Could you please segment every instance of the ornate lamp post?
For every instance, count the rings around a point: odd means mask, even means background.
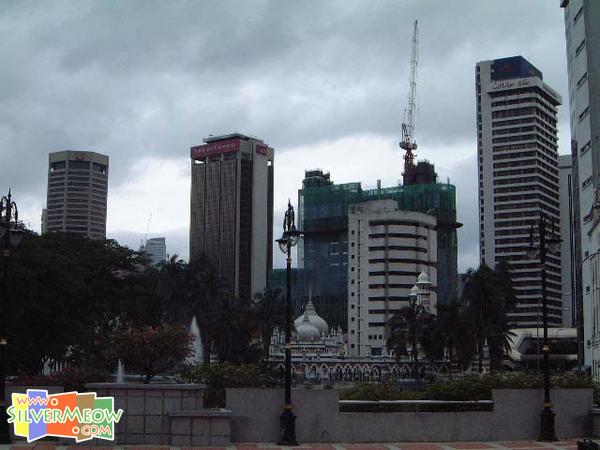
[[[9,425],[7,421],[5,391],[7,352],[6,325],[6,314],[8,306],[8,264],[11,246],[15,247],[20,243],[23,232],[23,225],[18,219],[18,211],[16,203],[12,199],[10,188],[7,196],[3,196],[0,200],[0,240],[2,240],[3,280],[2,302],[0,305],[0,444],[6,444],[10,443]]]
[[[558,253],[560,246],[560,239],[557,234],[554,222],[549,222],[543,213],[540,213],[540,218],[532,224],[530,234],[530,244],[527,250],[527,256],[530,260],[539,258],[541,271],[542,299],[543,343],[543,365],[544,387],[544,405],[542,413],[540,414],[541,422],[541,441],[556,441],[554,418],[555,414],[552,409],[552,404],[550,398],[549,354],[550,350],[548,342],[548,326],[547,309],[546,286],[546,261],[547,253]]]
[[[285,398],[283,411],[280,417],[281,439],[279,445],[293,446],[297,445],[295,429],[295,423],[296,417],[292,411],[291,396],[291,330],[292,326],[291,295],[291,248],[296,245],[302,233],[295,228],[295,216],[293,207],[288,199],[288,208],[284,217],[282,238],[276,240],[280,249],[286,256],[286,318],[285,341]]]

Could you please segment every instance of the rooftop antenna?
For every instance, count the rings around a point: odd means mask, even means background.
[[[417,144],[414,137],[415,119],[416,106],[417,84],[418,48],[418,21],[414,20],[411,50],[411,54],[409,78],[409,89],[406,109],[404,115],[404,121],[402,124],[402,139],[399,145],[405,152],[404,158],[405,166],[405,171],[410,167],[414,166],[414,159],[416,155],[413,151],[417,149]]]

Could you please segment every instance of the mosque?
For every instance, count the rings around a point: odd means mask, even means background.
[[[390,378],[407,379],[424,378],[432,369],[430,364],[414,364],[410,361],[398,362],[393,354],[387,354],[382,356],[352,357],[348,356],[346,337],[343,333],[341,328],[330,328],[325,320],[319,316],[310,298],[304,308],[303,312],[294,322],[296,331],[292,336],[291,344],[292,372],[298,382],[330,383],[348,381],[367,381],[386,380]],[[270,348],[270,361],[283,371],[285,355],[285,334],[283,330],[276,329],[272,337]]]

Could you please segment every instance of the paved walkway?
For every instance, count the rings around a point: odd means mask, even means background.
[[[278,446],[274,444],[259,444],[241,443],[226,447],[213,447],[209,449],[220,450],[226,449],[231,450],[342,450],[479,450],[498,449],[521,450],[527,449],[536,450],[552,449],[557,450],[577,450],[577,440],[564,440],[552,443],[533,441],[489,442],[460,442],[438,443],[395,443],[373,444],[346,444],[342,443],[328,444],[318,443],[314,444],[302,443],[297,447]],[[30,444],[0,445],[1,450],[107,450],[111,449],[124,450],[206,450],[210,447],[139,446],[90,446],[82,445],[62,446],[50,444],[34,443]]]

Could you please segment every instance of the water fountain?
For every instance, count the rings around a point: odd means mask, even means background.
[[[119,359],[117,368],[116,381],[114,382],[121,384],[125,382],[124,366],[121,360],[122,359]]]
[[[203,360],[203,353],[202,342],[200,336],[200,332],[198,324],[195,315],[192,319],[189,329],[190,333],[193,337],[192,347],[193,349],[192,355],[188,358],[188,362],[192,364],[201,363]]]

